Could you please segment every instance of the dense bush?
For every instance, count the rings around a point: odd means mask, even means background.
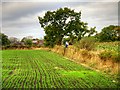
[[[106,60],[111,58],[112,56],[112,55],[111,51],[104,51],[100,53],[99,56],[102,60]]]
[[[32,47],[32,40],[30,39],[26,39],[25,41],[25,45],[29,48]]]
[[[115,62],[119,62],[120,60],[120,55],[119,57],[118,52],[108,51],[104,51],[100,53],[99,56],[102,60],[106,61],[107,60],[113,60]]]
[[[79,42],[76,43],[77,48],[81,49],[85,49],[89,51],[94,49],[95,47],[95,43],[96,41],[94,37],[86,37],[82,38]]]
[[[119,53],[115,53],[115,51],[112,55],[112,60],[116,62],[120,62],[120,57]]]

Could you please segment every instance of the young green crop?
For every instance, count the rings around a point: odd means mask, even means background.
[[[107,87],[112,88],[116,88],[117,86],[117,81],[113,82],[113,78],[107,76],[98,72],[91,70],[75,63],[55,53],[49,51],[39,50],[4,50],[2,53],[2,59],[3,65],[2,72],[3,74],[2,79],[3,83],[2,84],[3,88],[103,88]]]
[[[119,50],[119,42],[103,42],[101,43],[97,43],[96,50],[105,50],[118,52]]]

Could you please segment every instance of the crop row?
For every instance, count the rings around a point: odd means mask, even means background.
[[[93,71],[75,63],[66,59],[59,55],[51,52],[39,50],[6,50],[4,51],[3,52],[3,61],[2,80],[3,81],[2,86],[5,88],[81,88],[102,87],[100,88],[107,87],[117,87],[117,83],[115,82],[113,83],[112,81],[113,79],[109,77],[107,77],[102,74],[95,71]]]
[[[98,45],[96,47],[97,50],[105,50],[118,52],[119,48],[119,42],[114,42],[110,43],[112,42],[109,42],[105,43],[98,43]]]

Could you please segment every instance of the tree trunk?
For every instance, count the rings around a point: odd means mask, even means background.
[[[63,36],[60,36],[60,38],[59,36],[56,44],[58,45],[61,45],[62,43]]]

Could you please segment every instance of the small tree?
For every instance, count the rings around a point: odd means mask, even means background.
[[[8,36],[2,33],[0,33],[0,45],[5,46],[10,45],[10,40],[9,42]]]
[[[26,39],[25,41],[25,45],[26,45],[30,48],[32,45],[32,40],[30,39]]]
[[[23,37],[22,41],[21,39],[22,44],[28,47],[28,48],[32,47],[33,44],[31,36],[30,37],[29,39],[29,35],[28,37]]]

